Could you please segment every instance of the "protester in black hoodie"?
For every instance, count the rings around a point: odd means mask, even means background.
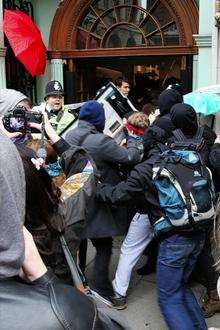
[[[207,289],[207,294],[208,298],[202,307],[204,317],[210,317],[220,310],[220,303],[216,288],[217,286],[218,275],[213,267],[214,263],[211,246],[210,240],[210,236],[213,228],[211,227],[206,233],[206,239],[204,247],[200,255],[194,272],[193,277],[201,281],[201,278],[205,278],[204,279],[203,283]],[[187,138],[192,138],[196,133],[198,129],[197,115],[194,109],[190,105],[186,104],[176,104],[171,108],[170,115],[172,122],[176,128],[181,130]],[[202,136],[205,142],[204,146],[201,150],[201,156],[206,165],[210,165],[209,156],[211,147],[212,147],[216,138],[216,134],[206,125],[202,126],[203,132]]]
[[[159,127],[165,131],[168,137],[172,136],[172,131],[176,129],[170,118],[170,111],[173,105],[183,102],[183,98],[181,94],[177,91],[173,89],[167,89],[162,92],[159,96],[158,104],[159,106],[160,114],[158,118],[154,121],[153,125]]]
[[[186,138],[190,138],[190,139],[194,137],[197,131],[199,126],[198,127],[197,115],[193,107],[187,104],[182,103],[178,103],[173,106],[170,111],[170,117],[171,121],[175,128],[176,129],[180,129],[185,136]],[[208,158],[210,151],[210,150],[214,143],[216,138],[216,135],[212,129],[206,125],[205,125],[203,126],[202,127],[202,138],[203,138],[205,142],[203,150],[201,152],[207,166],[208,164]],[[175,140],[175,137],[171,137],[169,141]]]
[[[187,283],[196,261],[202,249],[205,239],[205,233],[199,230],[195,232],[191,232],[175,231],[171,230],[167,235],[160,237],[157,267],[157,281],[158,301],[168,327],[170,330],[183,329],[195,329],[208,330],[199,306],[194,296]],[[147,143],[145,150],[147,160],[140,164],[136,165],[125,182],[120,183],[115,186],[105,185],[101,186],[97,197],[104,202],[116,205],[130,201],[135,202],[135,199],[145,195],[145,204],[149,209],[148,213],[150,221],[152,225],[161,220],[165,215],[160,207],[156,189],[152,179],[152,168],[160,152],[161,147],[158,147],[158,140],[163,143],[160,137],[160,127],[148,127],[146,139]]]

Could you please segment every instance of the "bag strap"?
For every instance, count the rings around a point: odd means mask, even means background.
[[[99,175],[98,173],[99,173],[96,165],[93,159],[88,152],[84,149],[87,155],[86,155],[88,159],[92,165],[94,170],[94,174],[95,173]],[[80,139],[77,145],[83,147],[81,148],[85,148],[82,146],[83,143],[86,139],[91,133],[89,131],[87,134],[82,137],[82,139]]]
[[[172,133],[178,142],[179,141],[185,141],[186,139],[185,135],[183,133],[180,129],[177,129],[172,132]]]
[[[199,127],[194,137],[197,139],[200,139],[198,140],[202,139],[204,131],[204,126],[200,127]]]
[[[84,283],[86,282],[84,277],[81,271],[75,262],[67,244],[64,236],[62,235],[60,235],[60,240],[63,251],[72,276],[73,282],[78,290],[84,293],[85,291]]]

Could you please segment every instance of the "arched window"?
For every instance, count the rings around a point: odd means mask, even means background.
[[[161,0],[97,0],[92,2],[83,18],[77,28],[77,49],[84,49],[111,48],[141,47],[149,47],[178,46],[180,42],[179,32],[176,23],[169,10]]]

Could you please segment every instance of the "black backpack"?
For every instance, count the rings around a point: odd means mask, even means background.
[[[214,206],[215,195],[211,171],[205,166],[205,151],[206,149],[205,142],[202,137],[203,131],[201,127],[193,138],[187,139],[180,130],[176,130],[173,134],[176,140],[167,147],[162,148],[160,156],[153,165],[153,181],[158,193],[158,198],[160,207],[164,211],[165,217],[156,222],[154,226],[156,234],[172,230],[175,226],[182,229],[199,230],[205,224],[214,218],[215,209]]]

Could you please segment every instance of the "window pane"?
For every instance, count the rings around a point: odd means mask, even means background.
[[[177,28],[175,23],[173,24],[167,29],[163,31],[164,37],[165,45],[179,45],[179,36]]]
[[[79,28],[77,38],[77,48],[82,49],[86,48],[86,41],[90,32],[88,48],[99,48],[102,43],[105,48],[144,47],[179,45],[180,42],[179,35],[175,21],[175,17],[172,17],[167,8],[162,0],[94,0],[81,24],[82,30]],[[121,23],[119,25],[115,23]]]
[[[86,47],[86,41],[88,34],[88,33],[79,29],[78,28],[77,39],[77,48],[80,49],[85,49]]]
[[[138,26],[140,25],[140,24],[146,16],[146,13],[137,8],[134,7],[132,10],[131,14],[131,18],[130,21]]]
[[[162,41],[160,33],[158,33],[152,36],[148,39],[149,45],[150,46],[160,46],[162,45]]]
[[[92,29],[92,33],[93,32],[98,35],[101,36],[103,36],[106,31],[106,29],[104,25],[102,24],[104,23],[99,22],[99,23],[95,25],[96,26]]]
[[[134,1],[130,0],[115,0],[114,3],[115,1],[115,5],[132,5]]]
[[[110,27],[110,26],[115,24],[116,22],[115,12],[114,10],[109,12],[103,17],[102,18],[103,20],[106,25]]]
[[[141,28],[143,31],[144,35],[147,35],[154,31],[158,29],[157,25],[156,24],[152,18],[148,17],[144,23],[143,27],[142,25]]]
[[[117,15],[120,22],[128,22],[130,21],[130,17],[132,8],[130,7],[123,7],[121,8],[116,8]]]
[[[152,8],[152,7],[155,3],[157,0],[137,0],[136,2],[135,0],[137,6],[143,7],[143,8],[148,10]]]
[[[165,6],[161,3],[159,3],[159,5],[155,7],[155,11],[154,9],[151,14],[156,18],[160,25],[161,26],[162,26],[172,21],[172,18]]]
[[[89,44],[88,48],[91,49],[96,49],[100,47],[100,41],[102,41],[93,37],[90,37]]]
[[[114,6],[113,0],[98,0],[100,1],[95,1],[92,5],[94,9],[95,9],[98,14],[100,14],[110,8]]]
[[[97,18],[97,17],[94,13],[90,11],[86,16],[83,21],[81,25],[84,29],[89,30],[90,30],[91,27]]]
[[[105,48],[118,48],[125,47],[141,47],[145,46],[145,42],[143,36],[140,32],[139,30],[132,26],[126,25],[120,25],[115,28],[109,35],[107,39],[105,44]]]

